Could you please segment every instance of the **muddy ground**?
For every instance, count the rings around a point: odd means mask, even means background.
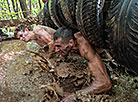
[[[52,59],[48,59],[48,53],[46,52],[35,43],[27,43],[17,40],[12,41],[0,42],[0,102],[57,102],[61,100],[64,92],[73,92],[80,89],[87,87],[91,84],[93,79],[92,75],[87,67],[87,61],[77,54],[71,54],[65,59],[59,59],[55,53]],[[76,95],[76,99],[74,99],[74,102],[138,102],[138,76],[136,76],[126,69],[118,64],[113,60],[107,60],[103,58],[103,59],[108,71],[108,73],[112,82],[112,89],[108,92],[97,95],[92,96],[86,93],[82,93],[78,95]]]

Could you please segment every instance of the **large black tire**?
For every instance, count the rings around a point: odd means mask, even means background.
[[[69,28],[74,29],[74,28],[65,18],[61,10],[60,4],[60,0],[49,0],[49,5],[48,3],[49,7],[49,11],[51,18],[55,24],[56,26],[61,27],[65,26]]]
[[[119,63],[124,65],[126,66],[130,69],[135,73],[138,74],[138,0],[112,0],[110,7],[110,10],[108,14],[109,18],[107,22],[107,26],[109,27],[109,33],[108,38],[109,36],[109,41],[111,48],[111,52],[113,56]]]
[[[99,48],[103,48],[105,43],[104,40],[102,25],[103,25],[102,22],[103,22],[102,19],[102,8],[104,4],[104,0],[101,0],[101,2],[99,6],[98,4],[98,0],[78,0],[76,12],[76,22],[77,20],[78,27],[80,30],[83,36],[89,41],[92,46]]]
[[[76,6],[77,0],[60,0],[60,3],[61,9],[66,20],[73,26],[75,26],[73,27],[77,29],[76,17],[75,16],[76,10]]]
[[[49,27],[50,27],[54,29],[57,29],[57,27],[51,19],[49,12],[49,10],[48,5],[45,5],[43,9],[43,15],[44,13],[43,17],[43,21],[42,19],[43,24],[41,24]]]
[[[49,7],[49,11],[51,18],[57,27],[63,26],[63,25],[59,19],[58,15],[57,14],[58,10],[57,9],[58,4],[57,6],[57,0],[49,0],[48,7]]]

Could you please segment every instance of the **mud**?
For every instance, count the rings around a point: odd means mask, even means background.
[[[71,93],[75,91],[79,90],[88,86],[92,83],[93,79],[92,75],[87,67],[87,61],[81,57],[77,54],[71,54],[65,59],[58,58],[58,54],[56,54],[50,59],[48,59],[48,53],[46,52],[35,43],[25,43],[21,41],[16,40],[12,41],[0,42],[0,102],[56,102],[60,101],[63,97],[64,93],[62,92]],[[119,65],[113,60],[107,60],[103,58],[109,74],[110,78],[112,82],[112,88],[110,91],[96,95],[91,96],[91,95],[86,93],[82,93],[78,94],[74,100],[74,102],[138,102],[138,77],[133,74],[125,68]]]

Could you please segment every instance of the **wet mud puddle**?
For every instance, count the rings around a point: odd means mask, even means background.
[[[86,60],[82,58],[78,55],[74,54],[69,55],[68,59],[66,60],[57,58],[56,56],[51,59],[48,59],[48,53],[47,53],[35,43],[27,43],[27,44],[21,41],[15,40],[13,41],[0,42],[0,102],[60,102],[64,94],[63,92],[71,93],[77,90],[79,90],[88,86],[92,83],[93,77],[92,79],[92,75],[87,67],[87,63]],[[105,61],[112,83],[112,88],[109,92],[100,94],[98,95],[91,96],[90,94],[82,93],[76,96],[76,98],[73,102],[138,102],[138,76],[134,76],[133,74],[127,74],[127,72],[124,72],[124,69],[115,63],[111,61]],[[123,69],[118,69],[121,68]]]

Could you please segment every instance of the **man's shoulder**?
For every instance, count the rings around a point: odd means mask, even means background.
[[[50,27],[41,25],[36,25],[38,26],[34,27],[34,30],[38,29],[38,30],[42,29],[46,30],[46,31],[51,29],[52,30],[56,30]]]
[[[36,25],[38,26],[34,27],[33,31],[35,34],[39,34],[37,33],[40,32],[42,33],[44,31],[48,32],[48,33],[53,35],[56,31],[56,30],[50,27],[41,25]]]

